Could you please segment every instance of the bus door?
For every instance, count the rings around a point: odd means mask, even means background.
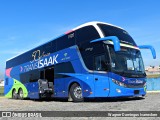
[[[40,70],[39,71],[39,79],[37,81],[38,87],[38,91],[37,89],[39,97],[42,98],[48,97],[52,97],[54,90],[53,92],[54,86],[54,67],[46,67],[48,68],[44,68]]]
[[[94,71],[95,69],[94,74],[94,79],[95,89],[94,94],[95,92],[95,97],[107,97],[109,94],[109,79],[107,75],[107,72],[106,72],[108,68],[107,67],[106,57],[105,54],[101,54],[94,56],[94,67],[95,65]]]
[[[53,87],[54,85],[54,67],[48,67],[50,68],[46,68],[44,74],[45,77],[44,77],[48,82],[49,87]]]

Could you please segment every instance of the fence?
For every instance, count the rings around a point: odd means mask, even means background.
[[[148,78],[147,81],[147,91],[156,91],[160,90],[160,78]]]

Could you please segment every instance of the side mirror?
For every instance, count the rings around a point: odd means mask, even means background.
[[[113,41],[114,49],[116,51],[120,51],[120,39],[119,41],[118,37],[114,36],[109,36],[107,37],[101,38],[90,41],[90,43],[98,42],[101,41],[105,41],[109,40]]]
[[[156,53],[154,47],[153,47],[150,45],[140,45],[142,46],[137,46],[141,49],[150,49],[154,60],[155,58],[156,60]]]

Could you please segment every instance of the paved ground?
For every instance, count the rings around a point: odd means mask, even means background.
[[[128,98],[114,99],[110,99],[86,100],[85,102],[79,103],[68,102],[63,100],[52,100],[48,101],[44,100],[39,101],[29,100],[16,100],[0,97],[0,111],[24,111],[160,111],[160,93],[148,93],[145,98],[146,99],[138,98]],[[95,119],[93,118],[86,118],[87,120],[90,119]],[[67,118],[62,118],[65,119],[69,119]],[[137,118],[140,119],[144,119],[142,118]],[[127,118],[125,119],[129,119],[131,118]],[[148,118],[146,119],[150,119],[152,118]]]

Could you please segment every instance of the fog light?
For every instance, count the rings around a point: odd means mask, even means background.
[[[120,93],[121,93],[121,90],[120,89],[116,89],[117,92]]]

